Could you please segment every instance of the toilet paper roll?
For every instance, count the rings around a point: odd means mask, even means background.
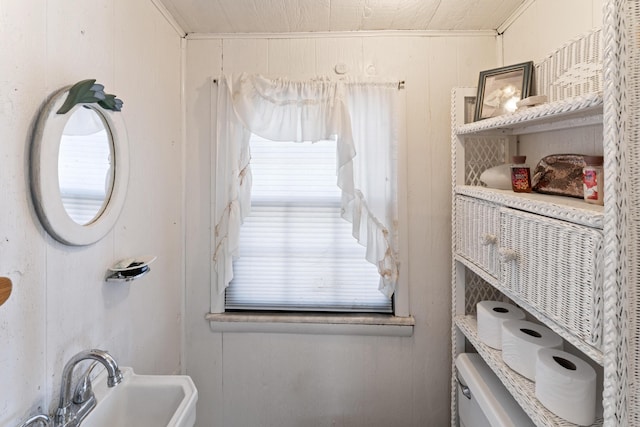
[[[518,373],[531,380],[535,380],[537,354],[540,349],[548,348],[563,349],[563,341],[560,336],[548,328],[539,324],[528,321],[520,320],[511,320],[502,323],[502,353],[503,361],[512,369]]]
[[[502,348],[502,323],[508,320],[516,320],[525,318],[525,313],[520,309],[514,305],[498,301],[481,301],[476,305],[477,317],[478,338],[487,345],[498,350]]]
[[[538,352],[536,367],[535,395],[542,404],[553,413],[569,422],[581,425],[590,425],[595,422],[596,410],[596,373],[593,367],[578,357],[566,352],[555,349],[543,349]]]

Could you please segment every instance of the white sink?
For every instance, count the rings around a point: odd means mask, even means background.
[[[81,423],[81,427],[165,427],[194,427],[196,415],[197,390],[190,377],[178,375],[138,375],[134,373],[132,368],[121,368],[124,379],[121,383],[112,388],[107,387],[106,371],[102,371],[93,382],[93,387],[97,402],[96,406]]]

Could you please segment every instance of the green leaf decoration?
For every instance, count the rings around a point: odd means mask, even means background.
[[[96,103],[106,109],[114,111],[121,111],[122,101],[116,98],[115,95],[105,94],[103,85],[95,83],[96,79],[89,79],[80,81],[72,86],[69,90],[68,96],[63,104],[57,112],[57,114],[64,114],[68,112],[77,104],[82,104]]]
[[[115,95],[110,94],[106,94],[104,99],[98,102],[98,103],[102,108],[114,111],[121,111],[122,105],[123,105],[123,101],[115,97]]]

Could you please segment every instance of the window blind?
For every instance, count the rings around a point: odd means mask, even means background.
[[[110,195],[112,183],[112,170],[111,143],[106,131],[103,129],[98,132],[86,135],[63,135],[60,146],[58,162],[59,168],[59,183],[61,196],[66,213],[78,224],[89,224],[101,210]]]
[[[336,141],[305,142],[301,143],[269,141],[253,135],[250,144],[253,181],[251,196],[251,213],[245,220],[240,231],[240,255],[234,262],[234,278],[226,290],[225,306],[227,310],[275,310],[373,312],[392,313],[392,301],[378,291],[379,276],[376,267],[365,260],[365,249],[351,236],[351,224],[341,218],[341,192],[336,183]]]

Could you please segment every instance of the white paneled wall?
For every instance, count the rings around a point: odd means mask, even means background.
[[[602,26],[604,0],[535,0],[504,33],[504,65],[528,61],[538,62],[551,52],[570,40],[575,39],[594,28]]]
[[[139,373],[173,373],[181,370],[182,307],[184,283],[183,259],[181,101],[181,38],[149,0],[46,0],[0,0],[0,161],[0,274],[13,280],[13,294],[0,310],[0,425],[11,427],[38,411],[51,411],[56,405],[63,364],[79,350],[95,347],[108,349],[123,366],[132,366]],[[123,116],[127,126],[132,168],[125,208],[113,231],[98,243],[87,247],[66,247],[48,236],[38,221],[30,197],[28,178],[28,152],[33,124],[45,99],[60,87],[93,77],[124,100]],[[143,280],[123,285],[107,284],[104,280],[108,266],[122,257],[149,253],[159,255],[150,272]]]
[[[187,113],[187,182],[191,184],[187,196],[187,373],[193,377],[199,390],[198,426],[369,426],[406,426],[445,425],[449,424],[450,310],[450,122],[449,117],[450,89],[455,86],[475,84],[478,70],[490,68],[496,65],[495,37],[489,36],[375,36],[194,39],[187,41],[186,109]],[[366,76],[369,72],[381,77],[405,80],[407,158],[403,160],[408,173],[409,250],[404,259],[409,267],[410,312],[416,319],[415,335],[411,338],[285,334],[213,333],[202,316],[209,310],[211,245],[209,241],[210,197],[207,187],[210,179],[211,79],[221,73],[245,72],[296,78],[335,75],[334,68],[337,63],[346,64],[350,76]]]

